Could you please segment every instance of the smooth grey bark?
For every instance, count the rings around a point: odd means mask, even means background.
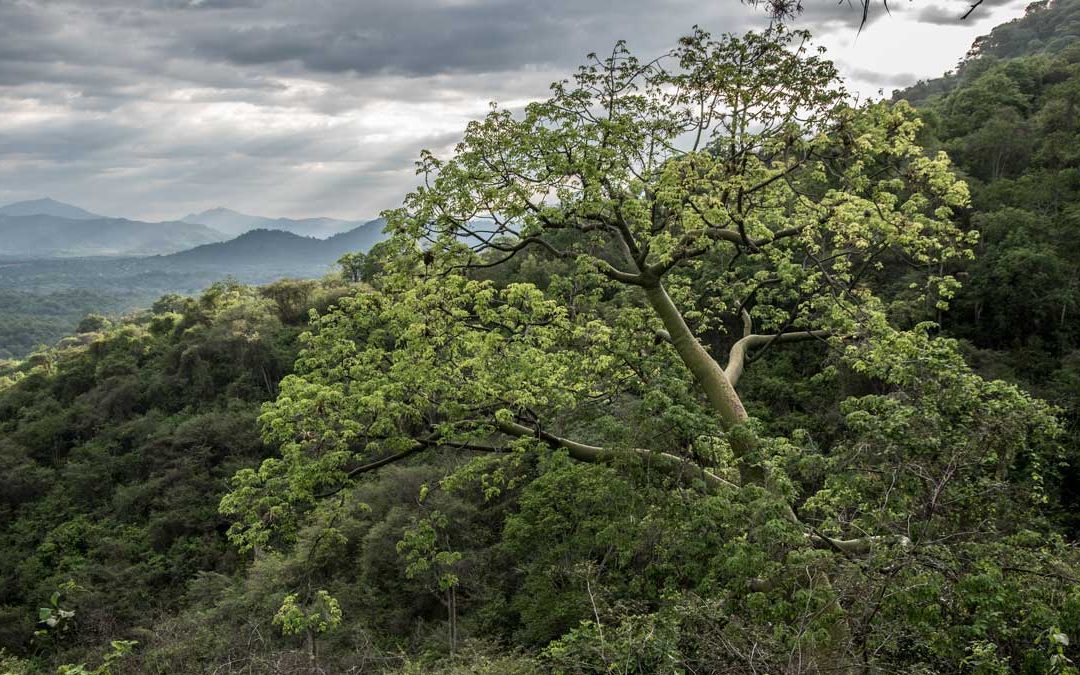
[[[711,405],[720,418],[723,427],[726,432],[748,420],[748,416],[740,398],[725,371],[699,342],[685,322],[682,315],[668,294],[662,283],[658,281],[653,285],[644,288],[646,298],[663,323],[672,345],[704,391]]]
[[[553,446],[567,450],[571,457],[580,461],[595,463],[609,461],[628,455],[641,458],[647,465],[655,466],[678,478],[700,478],[710,490],[735,489],[737,485],[701,467],[675,455],[646,449],[615,450],[586,444],[558,436],[542,430],[513,422],[498,422],[498,428],[504,433],[518,437],[536,437]]]
[[[744,370],[749,349],[764,347],[773,343],[786,343],[802,341],[813,339],[825,339],[831,335],[830,331],[822,330],[784,333],[772,335],[747,334],[734,343],[730,351],[728,363],[724,371],[733,387],[737,384]]]

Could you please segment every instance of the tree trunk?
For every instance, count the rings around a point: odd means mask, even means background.
[[[685,322],[681,314],[661,283],[657,283],[655,287],[646,287],[645,292],[650,304],[659,316],[671,338],[671,342],[681,358],[703,388],[712,406],[719,416],[726,431],[749,419],[740,398],[722,368],[697,340]]]
[[[724,370],[700,343],[687,325],[680,312],[660,282],[645,289],[647,299],[662,321],[678,354],[705,392],[725,431],[730,433],[728,438],[737,461],[742,485],[753,484],[766,486],[767,476],[762,466],[750,464],[757,443],[752,433],[740,433],[740,428],[749,418],[741,399]],[[853,672],[844,652],[850,633],[846,620],[843,616],[830,629],[830,638],[839,651],[828,649],[814,656],[815,667],[820,671]],[[823,573],[819,582],[827,592],[831,592],[832,586],[828,573]],[[800,522],[790,504],[785,503],[787,518],[794,523]],[[844,613],[835,597],[831,603]]]
[[[447,598],[446,602],[448,613],[448,630],[450,654],[454,655],[456,651],[457,637],[456,594],[452,585],[447,591]]]
[[[306,632],[306,639],[309,661],[309,669],[311,673],[318,673],[317,662],[317,656],[314,631],[309,628]]]
[[[749,420],[740,397],[722,367],[697,340],[662,284],[658,282],[655,286],[645,287],[645,293],[651,307],[656,311],[669,335],[673,346],[706,394],[711,406],[718,416],[725,431],[732,432]],[[729,435],[729,441],[738,464],[742,484],[755,484],[764,485],[766,477],[761,468],[744,461],[757,447],[751,434],[735,433]]]

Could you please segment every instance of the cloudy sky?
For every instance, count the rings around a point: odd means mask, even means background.
[[[395,205],[414,182],[412,164],[421,148],[446,149],[453,144],[468,120],[483,114],[492,99],[509,108],[545,96],[548,83],[569,73],[589,51],[601,51],[623,37],[637,54],[653,56],[664,51],[695,23],[715,33],[744,31],[767,21],[760,10],[729,0],[0,0],[0,204],[47,195],[104,214],[146,219],[168,219],[219,205],[262,215],[368,217]],[[843,0],[803,0],[806,11],[796,24],[810,29],[840,66],[851,87],[867,97],[952,69],[976,36],[1022,13],[1026,0],[987,0],[968,21],[960,21],[967,0],[893,0],[889,17],[878,4],[861,33],[856,32],[861,13]]]

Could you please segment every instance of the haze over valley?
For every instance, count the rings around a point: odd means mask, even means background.
[[[342,254],[367,251],[383,237],[384,220],[351,221],[329,218],[292,219],[251,216],[219,207],[166,222],[141,222],[95,214],[76,206],[45,198],[0,205],[0,314],[9,318],[0,329],[0,358],[22,357],[41,344],[51,344],[73,331],[85,314],[100,313],[116,317],[132,310],[148,307],[165,293],[195,294],[217,281],[228,278],[242,283],[261,284],[284,278],[318,278],[332,271]]]

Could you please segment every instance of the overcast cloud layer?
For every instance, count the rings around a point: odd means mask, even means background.
[[[262,215],[368,217],[395,205],[414,182],[412,167],[420,148],[448,151],[468,120],[483,114],[492,99],[510,108],[546,96],[548,83],[569,73],[589,51],[601,51],[623,37],[639,55],[659,55],[695,23],[713,32],[741,32],[767,23],[763,13],[733,0],[85,0],[0,0],[0,204],[47,195],[100,213],[147,219],[169,219],[217,205]],[[858,34],[859,10],[834,0],[804,0],[806,11],[796,24],[810,29],[838,63],[851,88],[869,97],[952,69],[977,35],[1022,12],[1027,0],[988,0],[964,23],[965,0],[912,0],[886,13],[875,6],[870,23]]]

